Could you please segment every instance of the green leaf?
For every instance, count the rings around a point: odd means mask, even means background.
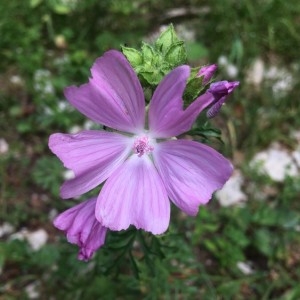
[[[237,228],[232,225],[228,225],[224,230],[224,234],[237,245],[243,248],[249,245],[250,241],[245,234],[245,233],[238,228]]]
[[[159,51],[163,53],[166,53],[173,44],[178,42],[180,41],[176,34],[176,33],[172,24],[165,30],[165,31],[161,33],[159,37],[156,41],[155,44],[155,48]]]
[[[192,42],[194,43],[187,43],[186,49],[187,51],[187,56],[189,61],[195,61],[200,59],[208,55],[208,50],[202,44],[197,42]]]
[[[143,63],[143,55],[137,50],[133,48],[122,46],[121,47],[123,53],[126,57],[134,69],[135,68],[139,66]]]
[[[273,252],[273,247],[272,243],[273,239],[269,230],[265,229],[259,229],[255,231],[254,238],[254,244],[259,251],[263,254],[269,257],[272,256]]]
[[[71,7],[69,7],[65,5],[60,4],[56,4],[55,6],[54,4],[53,10],[58,14],[69,14],[71,11]]]
[[[30,7],[33,8],[37,7],[43,0],[30,0]]]

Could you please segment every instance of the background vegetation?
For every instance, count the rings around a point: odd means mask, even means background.
[[[0,165],[0,214],[1,237],[0,246],[0,299],[278,299],[287,300],[300,299],[300,201],[299,154],[295,154],[294,159],[298,164],[295,176],[288,176],[278,181],[250,165],[255,154],[276,142],[290,153],[300,151],[299,133],[300,127],[299,82],[300,3],[296,1],[274,0],[220,0],[216,1],[188,0],[163,1],[159,0],[85,0],[13,0],[0,2],[0,134],[1,142]],[[179,35],[187,41],[188,58],[192,65],[219,62],[218,78],[241,81],[240,86],[213,123],[223,129],[224,146],[216,144],[233,162],[243,175],[242,191],[248,200],[233,206],[223,206],[215,198],[208,206],[202,207],[197,218],[188,218],[173,208],[173,221],[166,236],[156,238],[133,231],[108,235],[109,244],[100,250],[90,263],[76,261],[77,247],[67,243],[64,236],[53,228],[51,221],[55,214],[73,205],[75,201],[61,201],[58,192],[64,176],[63,166],[47,149],[48,136],[54,132],[71,132],[83,127],[91,126],[82,116],[68,105],[61,92],[65,86],[85,82],[92,62],[105,51],[112,48],[120,49],[120,44],[140,48],[142,38],[152,39],[162,25],[174,23]],[[26,236],[41,229],[47,233],[47,243],[38,249],[33,249]]]

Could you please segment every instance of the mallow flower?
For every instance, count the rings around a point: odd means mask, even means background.
[[[142,87],[134,70],[121,52],[114,50],[110,50],[96,60],[92,67],[89,82],[78,87],[70,86],[65,89],[65,95],[68,100],[77,110],[96,123],[110,127],[114,131],[94,130],[87,130],[74,134],[55,133],[50,136],[49,147],[56,154],[66,167],[74,171],[75,177],[65,182],[60,191],[63,198],[77,197],[104,183],[96,201],[94,213],[97,220],[103,227],[119,231],[127,228],[131,225],[154,234],[161,234],[167,230],[169,223],[171,202],[189,215],[196,215],[200,205],[206,204],[211,198],[214,191],[221,188],[229,178],[233,169],[231,163],[211,147],[192,140],[176,139],[176,137],[190,130],[199,113],[210,106],[214,107],[218,102],[232,92],[238,83],[234,82],[223,82],[212,84],[208,90],[184,109],[182,97],[190,74],[190,67],[186,65],[179,66],[166,75],[155,90],[149,105],[146,110]],[[94,216],[86,215],[88,222],[95,222]]]
[[[95,197],[78,204],[73,207],[68,209],[62,213],[57,216],[54,220],[54,226],[66,233],[67,239],[70,243],[77,244],[80,249],[78,255],[78,259],[87,261],[91,258],[94,252],[98,249],[104,244],[106,235],[107,229],[99,223],[95,216],[95,208],[97,197]]]

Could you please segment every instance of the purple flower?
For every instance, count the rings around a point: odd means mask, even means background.
[[[66,233],[67,238],[70,243],[77,244],[80,248],[78,255],[78,260],[89,260],[95,251],[103,245],[105,241],[106,233],[107,229],[99,223],[95,216],[95,207],[97,198],[92,198],[67,210],[56,217],[54,221],[54,226]]]
[[[216,64],[212,64],[212,65],[203,66],[199,71],[197,75],[197,77],[199,77],[203,76],[203,79],[202,84],[205,85],[210,81],[215,72],[217,68],[217,66]]]
[[[208,118],[212,118],[216,116],[220,110],[226,99],[229,94],[233,92],[233,91],[239,84],[240,83],[236,81],[234,82],[223,81],[219,81],[211,84],[209,89],[207,91],[213,94],[215,98],[207,112],[207,116]]]
[[[95,216],[102,225],[112,230],[127,229],[131,224],[157,235],[167,231],[170,215],[170,200],[188,215],[196,215],[200,205],[206,204],[212,198],[212,193],[223,186],[232,173],[232,164],[215,150],[198,142],[187,140],[178,140],[174,137],[189,131],[200,112],[216,101],[216,97],[210,90],[196,99],[191,105],[184,110],[182,97],[190,74],[190,67],[186,65],[177,67],[164,78],[155,91],[149,105],[147,125],[145,127],[146,115],[145,102],[142,88],[136,74],[122,53],[112,49],[96,60],[91,69],[92,76],[87,83],[78,87],[72,86],[65,89],[65,96],[73,106],[90,119],[103,125],[113,128],[116,132],[88,130],[75,134],[65,134],[59,133],[51,135],[48,146],[62,161],[66,167],[74,170],[75,178],[65,182],[61,188],[61,197],[68,198],[82,195],[105,181],[96,203]]]

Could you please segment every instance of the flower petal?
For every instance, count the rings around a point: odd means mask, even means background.
[[[182,115],[183,111],[183,102],[182,97],[184,90],[186,86],[186,82],[190,74],[190,68],[185,65],[176,68],[169,73],[162,81],[158,86],[154,93],[150,103],[149,110],[149,128],[151,133],[156,137],[167,137],[174,136],[177,131],[182,131],[182,125],[176,120]]]
[[[75,206],[65,211],[57,216],[54,221],[54,226],[66,233],[68,241],[71,243],[76,244],[81,248],[78,255],[78,259],[82,260],[86,260],[90,259],[94,252],[104,244],[107,230],[107,228],[102,226],[95,218],[95,207],[97,198],[92,198]]]
[[[58,133],[50,135],[49,143],[49,147],[53,153],[55,153],[64,164],[65,167],[73,170],[75,174],[75,178],[65,182],[61,188],[61,196],[64,198],[69,198],[81,195],[99,185],[111,175],[125,160],[128,156],[131,150],[131,138],[115,133],[103,131],[88,130],[75,134],[66,134]]]
[[[182,98],[186,85],[186,81],[189,76],[190,72],[189,66],[179,66],[168,74],[159,85],[155,91],[149,107],[149,129],[153,137],[160,138],[166,138],[179,135],[190,130],[199,113],[214,101],[214,97],[212,93],[206,93],[197,98],[190,106],[183,110],[183,102]]]
[[[130,225],[134,225],[137,229],[143,229],[154,234],[161,234],[167,230],[169,224],[170,212],[170,202],[160,177],[157,172],[153,164],[147,155],[140,157],[133,155],[115,172],[109,177],[101,191],[96,204],[96,218],[105,226],[113,230],[118,230],[127,229]]]
[[[205,145],[194,141],[184,140],[175,140],[163,142],[158,144],[153,152],[154,162],[165,185],[169,197],[180,209],[190,215],[197,215],[199,205],[206,204],[211,198],[213,192],[222,187],[229,178],[233,170],[231,163],[215,150]]]
[[[144,128],[145,110],[145,102],[142,88],[136,74],[122,53],[116,50],[112,50],[107,52],[101,57],[97,59],[91,69],[92,76],[87,84],[81,85],[80,87],[72,86],[65,89],[65,95],[71,104],[83,114],[92,120],[96,122],[118,130],[134,133],[139,133]]]

